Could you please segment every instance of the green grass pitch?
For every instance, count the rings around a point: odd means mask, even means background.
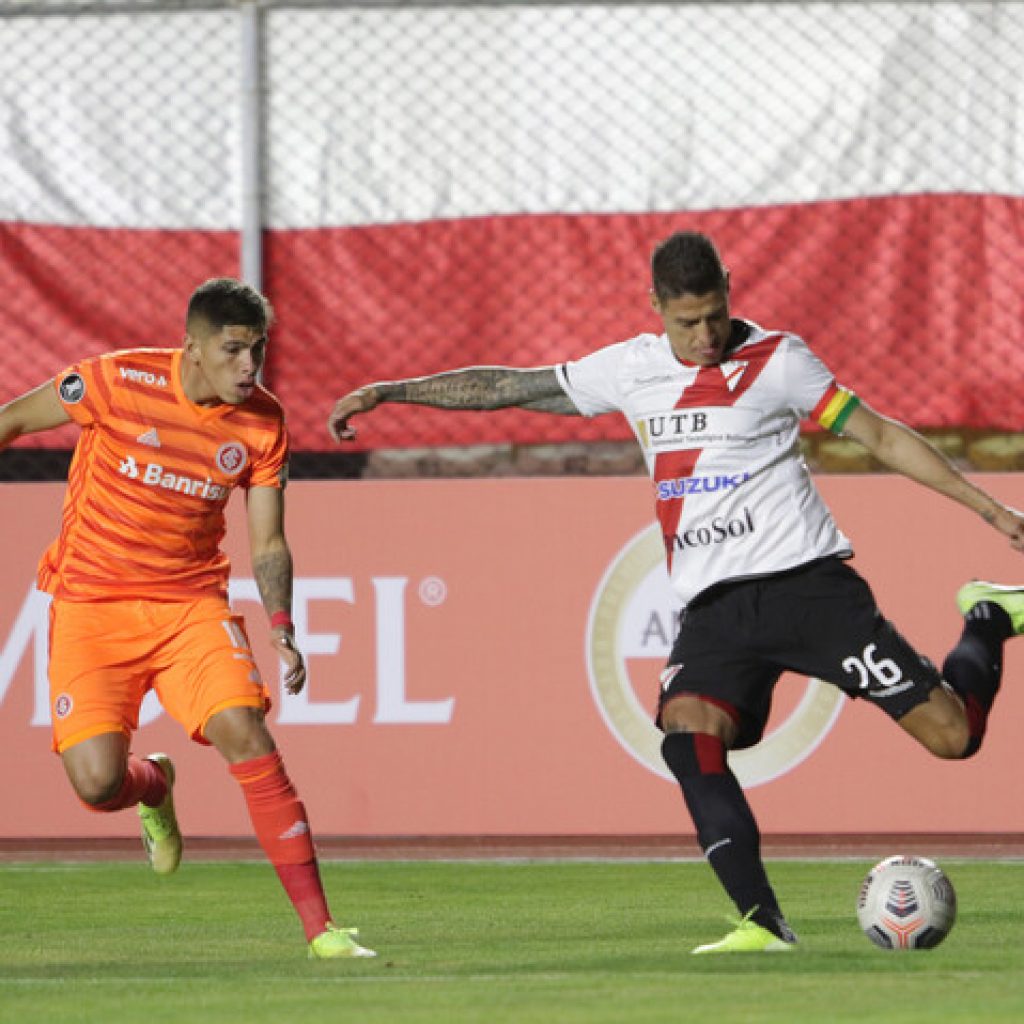
[[[364,862],[323,864],[324,879],[339,923],[360,925],[362,941],[381,952],[377,960],[321,962],[306,960],[302,934],[269,866],[258,863],[187,863],[170,879],[155,879],[142,864],[0,864],[0,1021],[21,1024],[156,1024],[186,1022],[399,1024],[583,1024],[664,1022],[879,1022],[883,1023],[1024,1022],[1024,862],[942,861],[960,897],[960,917],[948,940],[933,951],[890,953],[872,947],[857,928],[853,904],[869,862],[775,861],[768,867],[802,946],[792,954],[692,958],[690,947],[724,935],[728,907],[703,863],[686,862]]]

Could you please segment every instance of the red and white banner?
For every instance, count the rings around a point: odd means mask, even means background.
[[[311,674],[305,693],[289,698],[280,686],[246,557],[243,516],[233,515],[234,601],[244,615],[275,703],[268,719],[318,834],[359,836],[532,835],[656,835],[691,831],[679,794],[657,758],[658,734],[651,723],[660,672],[673,635],[672,608],[652,519],[649,484],[639,478],[550,480],[295,483],[289,491],[289,530],[296,561],[295,621]],[[967,762],[943,762],[929,756],[878,710],[837,696],[831,687],[793,676],[782,680],[765,743],[732,759],[766,833],[1020,832],[1024,805],[1005,786],[1018,773],[1018,724],[1024,715],[1024,640],[1008,643],[1004,685],[982,753]],[[24,782],[0,790],[0,837],[123,836],[135,834],[135,816],[90,814],[78,804],[50,747],[46,677],[46,599],[32,590],[35,560],[57,529],[62,486],[43,484],[0,486],[0,499],[19,523],[0,543],[7,583],[0,598],[0,774]],[[856,567],[870,580],[884,611],[921,650],[939,663],[962,629],[953,598],[958,585],[973,576],[1011,582],[1024,579],[1024,561],[975,516],[896,477],[825,477],[818,484],[857,548]],[[135,752],[168,751],[179,769],[178,806],[183,828],[190,835],[247,836],[249,827],[240,795],[216,751],[193,744],[148,698]],[[1024,507],[1024,477],[990,475],[977,479],[1002,500]]]
[[[558,362],[658,326],[646,305],[649,251],[667,232],[692,227],[714,235],[733,273],[734,309],[770,328],[801,333],[843,381],[877,408],[919,426],[1018,429],[1024,420],[1023,177],[1015,129],[1024,98],[1019,66],[1024,9],[1014,4],[905,4],[387,5],[264,12],[264,285],[279,312],[266,378],[288,409],[296,448],[329,449],[325,413],[336,396],[364,382],[476,363],[538,365]],[[177,343],[186,296],[205,277],[238,273],[244,95],[237,12],[210,10],[176,14],[72,15],[20,20],[4,89],[10,112],[0,130],[0,285],[9,395],[33,386],[73,360],[109,348]],[[518,443],[628,437],[625,423],[504,414],[485,418],[403,409],[363,431],[361,444],[377,447],[504,441]],[[66,431],[24,443],[66,447],[74,438]]]

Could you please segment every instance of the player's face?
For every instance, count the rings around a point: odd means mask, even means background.
[[[728,291],[724,288],[702,295],[684,294],[662,302],[652,292],[651,305],[661,318],[673,352],[682,361],[700,366],[717,365],[723,358],[732,330],[730,317]]]
[[[221,403],[240,405],[252,395],[264,360],[267,341],[266,331],[243,325],[227,325],[220,330],[186,335],[183,364],[183,383],[186,394],[192,401],[202,405],[215,405]]]

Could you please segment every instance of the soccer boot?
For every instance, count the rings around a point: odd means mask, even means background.
[[[159,807],[150,807],[142,803],[138,805],[142,842],[152,868],[158,875],[169,875],[177,869],[181,859],[183,842],[174,811],[173,792],[175,774],[173,763],[167,755],[158,753],[146,757],[163,771],[167,784],[167,792]]]
[[[796,937],[784,922],[779,923],[792,938],[791,942],[781,939],[772,932],[750,919],[752,912],[736,923],[735,929],[716,942],[698,946],[692,950],[692,954],[740,953],[763,952],[781,952],[793,950],[796,944]]]
[[[358,933],[358,928],[339,928],[329,922],[326,930],[309,943],[309,959],[328,958],[362,958],[375,957],[377,953],[358,944],[356,937]]]
[[[1009,618],[1014,635],[1024,634],[1024,587],[1001,585],[985,581],[975,580],[962,586],[956,596],[957,605],[961,613],[965,616],[979,603],[992,603],[1003,609]]]

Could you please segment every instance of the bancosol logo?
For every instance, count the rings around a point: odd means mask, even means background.
[[[594,596],[589,617],[586,641],[589,679],[593,696],[608,728],[629,754],[654,773],[674,782],[660,755],[661,734],[653,723],[659,673],[674,642],[678,604],[670,587],[665,568],[663,543],[657,525],[650,525],[625,546],[610,565]],[[744,787],[756,786],[785,774],[812,753],[838,718],[844,699],[839,688],[809,678],[802,697],[786,719],[768,732],[758,746],[729,754],[729,764]],[[645,664],[651,667],[640,692],[649,691],[642,705],[632,681],[631,670]]]

